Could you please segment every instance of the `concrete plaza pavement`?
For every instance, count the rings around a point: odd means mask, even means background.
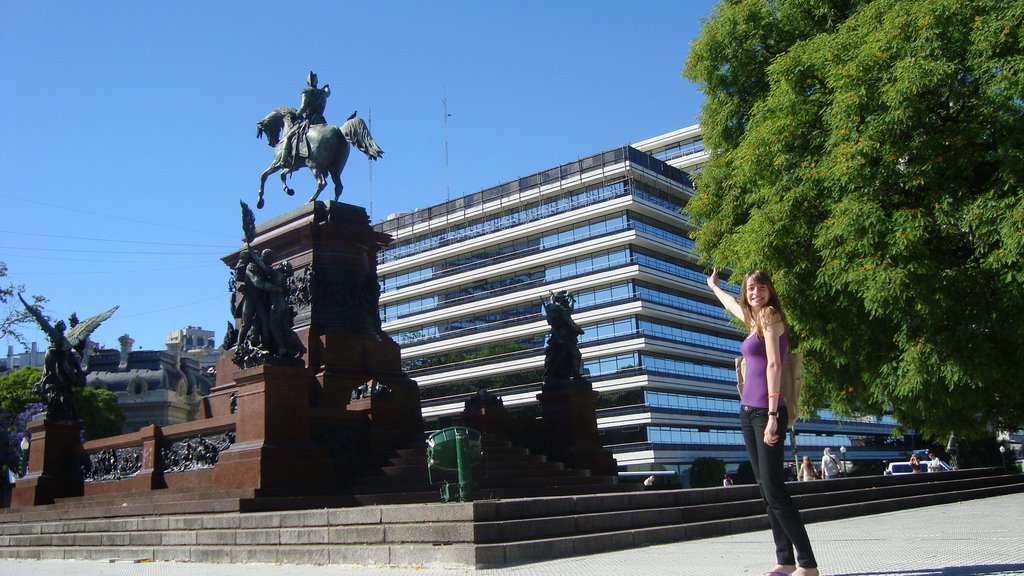
[[[813,524],[807,526],[823,576],[987,576],[1024,575],[1024,493]],[[329,566],[260,564],[204,564],[200,563],[0,560],[0,576],[400,576],[549,576],[669,576],[729,576],[762,574],[773,565],[773,546],[769,531],[762,531],[493,569],[360,566],[334,565]]]

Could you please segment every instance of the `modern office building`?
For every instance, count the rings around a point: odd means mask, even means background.
[[[421,388],[423,413],[428,430],[452,424],[470,395],[483,388],[503,398],[505,406],[526,416],[536,413],[543,372],[543,345],[549,327],[541,313],[541,301],[553,291],[569,290],[576,299],[574,318],[585,332],[580,341],[584,369],[599,393],[598,424],[604,445],[612,451],[622,471],[671,470],[684,474],[696,458],[710,456],[735,464],[747,459],[739,426],[734,364],[742,338],[705,284],[706,273],[693,252],[692,227],[684,208],[694,191],[686,170],[696,170],[706,157],[699,128],[695,126],[588,157],[427,208],[391,216],[374,227],[393,236],[393,243],[379,253],[380,309],[384,330],[401,345],[404,367]],[[841,421],[825,413],[798,424],[798,452],[819,457],[823,448],[846,446],[848,459],[898,459],[901,447],[890,442],[893,422]]]
[[[215,333],[209,330],[205,330],[201,327],[187,326],[169,333],[166,339],[166,343],[169,347],[174,345],[187,355],[198,360],[203,371],[211,375],[215,374],[215,366],[223,350],[215,341]]]

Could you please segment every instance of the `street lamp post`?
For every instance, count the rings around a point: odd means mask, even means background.
[[[800,461],[798,453],[796,430],[791,427],[789,431],[790,437],[791,445],[793,449],[793,455],[796,473],[797,480],[800,481]]]
[[[21,440],[20,445],[21,450],[22,468],[22,472],[21,476],[23,477],[27,474],[28,460],[28,451],[30,447],[30,442],[28,436],[24,436]]]
[[[955,433],[951,432],[947,443],[946,450],[950,457],[950,464],[954,469],[958,469],[959,467],[957,459],[957,453],[958,439]]]
[[[843,477],[847,477],[846,459],[846,455],[847,449],[845,446],[841,446],[840,451],[842,455],[843,463]]]
[[[1004,471],[1008,471],[1008,469],[1006,461],[1006,449],[1005,445],[1000,445],[999,450],[1001,454],[1002,462],[1004,467]]]

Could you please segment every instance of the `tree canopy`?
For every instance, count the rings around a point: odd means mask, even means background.
[[[10,284],[6,286],[0,286],[0,340],[10,338],[24,346],[25,342],[19,327],[26,324],[34,324],[35,321],[17,298],[17,294],[24,290],[23,286]],[[40,296],[33,296],[28,300],[33,304],[40,307],[47,300]],[[0,278],[7,276],[7,267],[4,262],[0,261]]]
[[[79,416],[84,422],[84,434],[85,440],[104,438],[121,434],[125,418],[117,400],[116,394],[111,391],[89,387],[85,387],[76,390],[74,400],[76,410]]]
[[[35,384],[42,374],[42,369],[35,367],[26,367],[0,376],[0,463],[10,463],[11,454],[18,455],[16,447],[21,438],[26,432],[26,426],[29,419],[43,409],[42,399],[34,389]],[[83,387],[75,390],[74,395],[75,408],[79,416],[84,422],[84,433],[86,441],[120,434],[125,418],[117,402],[116,394],[106,390]],[[28,406],[34,406],[36,410],[25,411]]]
[[[13,418],[20,414],[28,404],[41,401],[39,394],[33,390],[33,386],[40,378],[42,374],[42,369],[37,367],[25,367],[0,376],[0,410]]]
[[[1024,395],[1017,390],[1024,349],[1024,0],[726,0],[715,9],[692,48],[683,73],[707,94],[700,120],[709,160],[695,177],[696,195],[686,208],[699,224],[695,244],[705,262],[740,272],[760,267],[770,272],[783,301],[794,339],[805,354],[804,400],[809,409],[827,405],[840,414],[880,414],[891,410],[898,421],[933,438],[984,435],[988,426],[1017,431],[1024,423]]]

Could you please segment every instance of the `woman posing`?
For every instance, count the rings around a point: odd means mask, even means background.
[[[766,574],[774,576],[794,574],[800,576],[818,576],[817,564],[801,517],[785,487],[784,454],[784,441],[788,420],[787,408],[780,392],[782,365],[788,353],[788,330],[780,300],[767,273],[759,270],[748,273],[742,283],[740,301],[736,300],[719,286],[718,272],[716,268],[706,281],[726,310],[744,322],[749,333],[741,345],[746,367],[742,393],[740,419],[747,452],[758,484],[767,506],[767,513],[776,548],[777,564]]]

